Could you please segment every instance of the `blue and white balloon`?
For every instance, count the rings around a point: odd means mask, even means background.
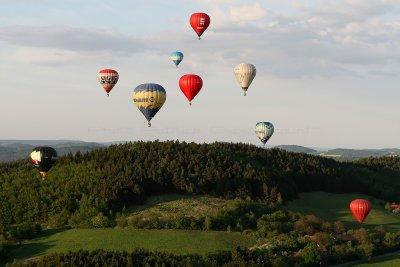
[[[180,64],[184,57],[183,53],[179,51],[174,51],[176,52],[172,52],[170,57],[172,61],[173,61],[177,68],[179,64]]]

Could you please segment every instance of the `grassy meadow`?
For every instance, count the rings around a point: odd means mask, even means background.
[[[375,198],[369,196],[358,194],[334,194],[323,192],[314,192],[310,193],[306,193],[300,194],[300,198],[291,202],[287,205],[288,210],[299,212],[306,214],[313,214],[322,219],[330,221],[340,221],[351,227],[358,227],[359,225],[352,216],[349,210],[349,204],[353,199],[360,198],[368,199],[372,204],[372,209],[369,215],[363,224],[364,227],[371,228],[381,225],[391,231],[396,231],[400,230],[400,215],[391,214],[384,209],[384,202]]]
[[[231,232],[203,231],[169,230],[155,230],[133,229],[105,228],[103,229],[87,229],[51,230],[45,231],[41,237],[28,241],[17,247],[12,251],[14,258],[19,259],[25,259],[44,255],[55,252],[63,252],[83,250],[90,250],[101,249],[113,251],[130,251],[137,247],[177,254],[189,254],[193,253],[204,254],[219,250],[230,250],[237,246],[252,246],[256,241],[250,236],[239,233]]]

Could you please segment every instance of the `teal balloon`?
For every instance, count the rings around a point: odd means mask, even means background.
[[[183,53],[179,51],[174,51],[176,52],[172,52],[170,57],[172,61],[173,61],[176,66],[178,66],[180,64],[184,57]]]
[[[258,122],[255,127],[255,132],[257,136],[264,145],[265,145],[268,140],[270,139],[274,132],[274,127],[272,123],[268,122]]]

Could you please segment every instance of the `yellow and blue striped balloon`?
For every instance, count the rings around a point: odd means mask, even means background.
[[[270,139],[274,132],[274,127],[272,123],[268,122],[258,122],[255,127],[255,132],[257,136],[264,145],[265,145],[268,140]]]
[[[182,61],[184,56],[182,52],[178,51],[174,51],[176,52],[172,52],[170,56],[171,59],[175,64],[177,68],[178,66],[181,62]]]
[[[164,104],[166,100],[166,91],[161,85],[153,83],[147,83],[139,85],[135,88],[132,97],[134,103],[143,114],[147,120],[150,128],[151,125],[150,121],[154,117]]]

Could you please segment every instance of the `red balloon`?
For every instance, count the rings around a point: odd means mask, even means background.
[[[372,207],[370,202],[364,199],[355,199],[357,200],[353,200],[350,204],[350,211],[352,212],[353,216],[358,222],[362,223],[368,215],[371,210],[371,206]]]
[[[197,34],[200,40],[200,37],[208,27],[210,23],[210,17],[205,13],[195,13],[191,15],[190,20],[190,24],[191,26]]]
[[[201,90],[203,83],[202,79],[198,75],[192,74],[187,74],[183,76],[182,76],[179,81],[179,85],[181,90],[187,98],[189,101],[190,106],[191,102],[199,92]]]

